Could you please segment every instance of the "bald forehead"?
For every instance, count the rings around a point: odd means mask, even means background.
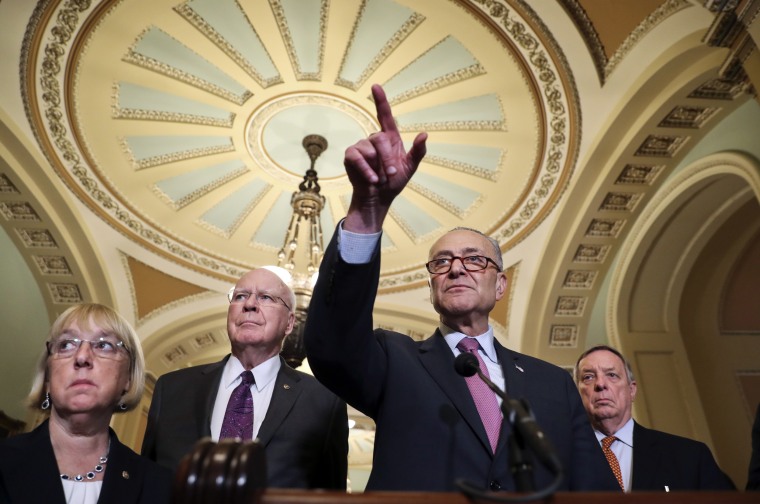
[[[270,291],[274,290],[276,291],[283,292],[287,290],[287,285],[274,273],[263,268],[250,271],[241,277],[236,284],[236,288],[245,288],[249,289],[253,288]]]
[[[441,255],[460,255],[468,253],[477,253],[489,257],[493,256],[492,246],[488,240],[483,236],[472,231],[464,230],[454,230],[446,233],[433,244],[429,252],[429,258],[433,258]]]

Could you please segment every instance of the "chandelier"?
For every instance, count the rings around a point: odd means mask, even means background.
[[[292,193],[291,202],[293,212],[282,247],[278,254],[278,266],[287,271],[287,282],[294,292],[296,298],[294,330],[284,340],[281,355],[292,368],[300,366],[306,356],[303,341],[303,331],[316,278],[323,253],[323,240],[320,214],[325,204],[325,197],[321,195],[315,164],[316,160],[328,146],[326,139],[319,135],[308,135],[303,139],[302,144],[309,157],[311,164],[299,186],[299,191]],[[303,248],[303,243],[308,243],[307,248]]]

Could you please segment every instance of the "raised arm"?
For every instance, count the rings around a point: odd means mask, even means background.
[[[346,172],[353,187],[352,200],[343,226],[345,230],[360,233],[372,233],[380,231],[393,199],[402,191],[415,172],[426,152],[427,134],[423,132],[417,135],[410,150],[406,152],[388,101],[381,85],[372,85],[372,92],[376,107],[377,117],[381,130],[358,142],[346,150],[344,161]]]

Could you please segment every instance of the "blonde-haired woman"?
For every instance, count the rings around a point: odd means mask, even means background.
[[[139,403],[144,387],[144,359],[138,338],[129,323],[114,310],[103,305],[90,303],[73,306],[60,315],[53,324],[38,363],[33,385],[28,400],[30,407],[41,410],[47,417],[34,431],[6,439],[0,446],[0,502],[93,503],[161,503],[170,501],[171,472],[138,455],[120,442],[109,425],[113,414],[130,410]]]

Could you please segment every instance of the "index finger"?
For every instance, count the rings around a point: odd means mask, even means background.
[[[398,133],[398,131],[395,120],[392,113],[391,107],[387,99],[384,91],[380,85],[374,84],[372,87],[373,98],[376,106],[377,118],[381,128],[381,131],[386,132]]]

